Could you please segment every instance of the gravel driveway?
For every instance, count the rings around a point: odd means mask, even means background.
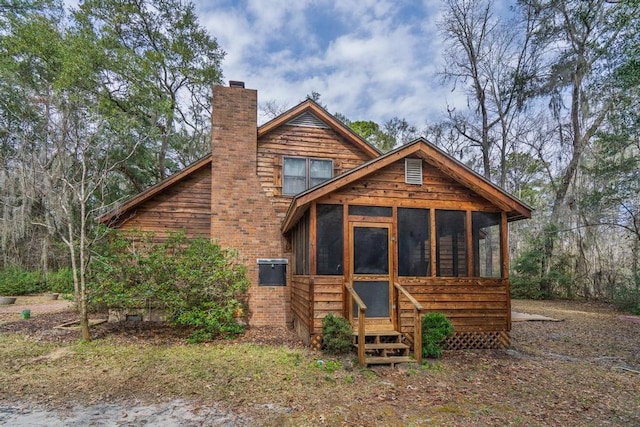
[[[162,404],[142,405],[135,402],[129,403],[113,403],[97,404],[85,407],[75,406],[67,408],[53,409],[37,406],[32,403],[0,403],[0,426],[31,427],[39,426],[58,427],[111,426],[182,426],[188,427],[195,426],[237,426],[250,424],[250,418],[243,416],[226,413],[213,406],[201,407],[180,399],[176,399]]]

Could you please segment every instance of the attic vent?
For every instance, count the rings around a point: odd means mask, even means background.
[[[329,128],[329,126],[318,118],[313,114],[309,112],[305,112],[286,123],[287,125],[307,127],[325,128]]]
[[[405,182],[408,184],[413,184],[420,185],[423,183],[422,174],[422,159],[415,159],[405,158]]]

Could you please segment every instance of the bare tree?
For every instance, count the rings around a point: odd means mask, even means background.
[[[529,13],[524,13],[525,19],[516,24],[502,22],[495,15],[493,2],[489,0],[446,0],[444,8],[444,13],[440,26],[443,37],[447,40],[446,61],[448,65],[443,72],[445,78],[465,88],[470,110],[469,115],[452,109],[448,109],[450,124],[473,146],[479,147],[482,157],[482,169],[485,177],[491,179],[493,167],[492,149],[498,147],[498,184],[505,186],[507,173],[506,164],[507,156],[514,144],[511,130],[523,101],[527,97],[531,79],[535,76],[535,56],[530,43],[533,22]]]
[[[614,62],[616,41],[625,28],[615,23],[619,17],[620,5],[602,0],[578,0],[570,1],[548,0],[523,0],[520,4],[532,10],[535,17],[533,36],[535,45],[546,53],[542,65],[543,75],[537,93],[547,98],[552,120],[555,124],[553,140],[554,153],[540,158],[548,164],[553,160],[550,182],[553,191],[550,222],[554,227],[549,229],[576,229],[586,218],[577,211],[578,207],[571,189],[575,184],[581,163],[589,150],[596,133],[603,128],[606,118],[615,106],[620,94],[619,90],[612,83],[610,62]],[[554,253],[555,236],[551,236],[544,249],[543,270],[549,271]],[[586,240],[579,234],[578,256],[582,257]],[[587,263],[576,266],[585,271]],[[637,4],[632,15],[640,12]],[[547,285],[543,292],[551,294]],[[562,221],[566,223],[561,227],[557,225]]]
[[[80,316],[81,335],[83,340],[90,341],[87,304],[87,281],[92,247],[102,236],[96,230],[93,218],[101,211],[105,209],[104,200],[108,177],[128,161],[135,151],[136,145],[144,142],[143,137],[133,146],[126,156],[113,160],[109,154],[110,136],[107,122],[95,113],[93,108],[96,104],[87,97],[78,98],[67,92],[52,94],[55,101],[55,108],[49,109],[48,130],[48,139],[53,143],[49,148],[49,156],[37,164],[42,178],[39,197],[46,205],[53,219],[55,229],[68,249],[73,275],[75,299]]]

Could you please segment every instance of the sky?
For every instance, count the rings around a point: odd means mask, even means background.
[[[453,90],[453,83],[442,80],[444,42],[438,30],[442,1],[438,0],[411,1],[367,0],[195,0],[200,22],[218,42],[226,54],[222,67],[225,84],[230,80],[244,81],[247,88],[257,89],[259,103],[271,101],[282,107],[293,107],[314,91],[321,95],[320,102],[332,113],[341,113],[351,120],[372,120],[381,124],[393,117],[404,118],[419,129],[444,117],[447,106],[466,107],[465,95]]]

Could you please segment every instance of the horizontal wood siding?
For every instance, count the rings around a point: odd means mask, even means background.
[[[291,305],[294,317],[306,332],[307,337],[311,332],[310,325],[312,310],[312,279],[308,276],[293,275],[291,281]]]
[[[376,206],[387,206],[500,212],[499,208],[466,187],[460,184],[424,161],[423,166],[423,185],[405,184],[404,160],[402,159],[371,175],[356,181],[318,200],[317,203],[332,203],[365,204]],[[459,277],[433,277],[415,278],[399,277],[395,279],[428,310],[442,312],[452,320],[457,332],[496,332],[509,330],[509,290],[507,280]],[[321,327],[321,319],[325,313],[342,309],[336,296],[330,299],[316,291],[319,299],[315,304],[315,328]],[[413,307],[406,298],[400,296],[400,324],[402,332],[413,334]],[[335,292],[342,292],[342,284],[336,281]],[[462,246],[461,251],[467,250]]]
[[[327,196],[317,202],[349,203],[407,207],[416,207],[459,210],[473,210],[499,212],[498,208],[474,192],[450,178],[440,171],[427,163],[423,161],[423,185],[405,184],[404,160],[400,160],[365,178],[358,180]]]
[[[509,290],[507,279],[461,278],[411,278],[399,277],[398,282],[423,305],[426,311],[436,311],[444,313],[453,322],[456,332],[477,332],[508,331],[509,297]],[[401,331],[407,333],[413,333],[413,307],[406,298],[400,297],[400,307]]]
[[[343,276],[314,276],[314,283],[313,328],[312,334],[320,334],[322,331],[322,319],[328,314],[338,315],[342,316],[343,312],[343,284],[344,280]]]
[[[283,218],[291,202],[291,197],[281,196],[282,176],[282,156],[305,157],[334,160],[334,176],[356,167],[369,160],[369,156],[331,129],[284,125],[261,137],[258,141],[258,151],[257,174],[264,191],[272,200],[280,217]]]
[[[211,167],[205,167],[193,173],[142,203],[119,220],[118,225],[122,230],[152,232],[158,237],[165,237],[169,233],[184,230],[187,236],[191,238],[198,237],[210,238],[211,182]]]

